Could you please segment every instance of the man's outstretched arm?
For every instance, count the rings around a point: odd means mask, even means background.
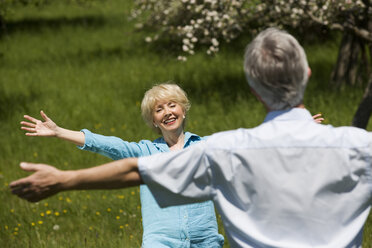
[[[85,169],[75,170],[63,171],[51,166],[43,164],[25,163],[24,162],[20,164],[22,169],[29,172],[33,172],[33,174],[29,176],[12,182],[10,186],[12,193],[31,202],[36,202],[56,194],[61,191],[74,190],[97,189],[113,189],[124,188],[139,185],[143,182],[138,170],[137,158],[129,158],[112,162],[99,166]]]

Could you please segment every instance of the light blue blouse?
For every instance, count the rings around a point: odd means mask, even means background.
[[[218,233],[218,229],[213,202],[209,201],[204,202],[164,208],[160,208],[146,185],[140,185],[140,192],[143,226],[143,236],[142,247],[186,247],[222,247],[224,242],[223,236]],[[86,129],[80,130],[85,133],[85,142],[84,146],[78,146],[81,150],[86,150],[104,155],[114,160],[131,157],[139,157],[146,156],[162,152],[169,152],[169,147],[162,137],[152,141],[146,140],[142,140],[138,143],[125,141],[117,137],[95,134]],[[198,142],[204,138],[186,131],[184,148]]]

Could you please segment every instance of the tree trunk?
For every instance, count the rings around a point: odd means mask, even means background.
[[[351,51],[349,63],[349,71],[347,75],[347,83],[354,86],[356,84],[357,80],[359,64],[361,64],[359,62],[360,54],[363,52],[361,48],[362,48],[362,45],[359,39],[359,38],[354,36],[353,39],[352,49]]]
[[[372,75],[371,73],[367,87],[364,94],[361,102],[354,116],[352,123],[353,126],[361,128],[366,129],[372,112]]]
[[[372,61],[372,43],[368,43],[368,44],[364,46],[366,47],[364,51],[366,57],[364,62],[366,67],[366,75],[369,75],[368,79],[368,83],[362,99],[355,114],[353,118],[352,124],[353,126],[361,128],[366,129],[370,118],[372,113],[372,73],[370,69],[371,69]],[[368,22],[367,26],[369,31],[372,32],[372,20],[368,20]],[[369,56],[370,60],[368,62],[368,56],[366,55],[367,51],[368,48],[369,50]]]
[[[347,84],[354,85],[356,81],[357,76],[357,72],[359,63],[358,63],[361,47],[359,39],[353,35],[347,32],[344,32],[342,40],[339,49],[337,62],[331,76],[331,83],[338,88],[342,86],[343,84]]]

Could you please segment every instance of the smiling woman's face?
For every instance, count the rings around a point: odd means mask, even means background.
[[[171,132],[181,128],[182,130],[182,126],[184,119],[185,113],[181,106],[177,103],[172,101],[166,100],[160,100],[158,101],[157,101],[154,107],[153,114],[153,121],[155,126],[159,127],[163,135],[167,132]]]

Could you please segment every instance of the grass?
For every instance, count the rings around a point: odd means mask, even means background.
[[[98,133],[117,136],[128,140],[153,139],[157,137],[142,121],[139,107],[144,91],[156,83],[172,80],[182,86],[189,95],[192,105],[188,118],[187,130],[202,135],[208,135],[215,132],[242,127],[252,127],[261,123],[266,112],[249,91],[242,69],[242,56],[248,37],[223,47],[217,57],[211,58],[201,53],[189,58],[187,63],[178,62],[174,51],[169,52],[159,45],[148,44],[144,42],[145,33],[138,32],[127,18],[131,7],[131,1],[96,1],[91,6],[67,5],[58,2],[41,8],[29,7],[19,7],[8,19],[8,33],[0,39],[0,115],[2,144],[0,148],[0,200],[5,203],[0,205],[0,247],[140,247],[142,231],[138,187],[125,190],[66,192],[36,204],[30,204],[11,195],[7,186],[10,181],[28,174],[18,168],[19,161],[41,162],[55,165],[62,169],[72,169],[97,165],[111,160],[96,154],[79,151],[74,146],[52,138],[33,138],[24,136],[19,124],[24,114],[39,116],[39,110],[43,109],[55,122],[64,127],[75,130],[86,128]],[[363,92],[362,88],[348,88],[338,91],[332,90],[328,85],[329,74],[336,59],[337,42],[330,41],[323,44],[305,44],[313,74],[305,98],[305,103],[312,113],[322,112],[326,118],[326,122],[336,126],[349,125]],[[370,220],[365,229],[364,247],[372,247],[372,224]],[[223,228],[219,219],[220,230],[223,234]],[[371,122],[367,129],[372,130]]]

